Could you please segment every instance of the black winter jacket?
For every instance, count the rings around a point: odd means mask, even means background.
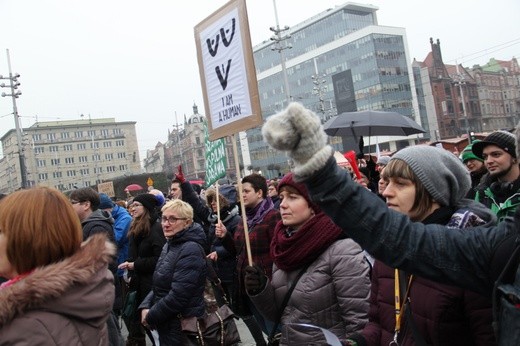
[[[156,218],[152,218],[152,226],[148,235],[139,235],[136,237],[130,236],[129,258],[128,262],[134,262],[134,270],[131,274],[132,280],[130,284],[132,289],[137,290],[137,304],[140,304],[152,288],[152,279],[155,268],[163,247],[166,241],[160,222]]]
[[[494,309],[501,323],[496,326],[499,345],[516,345],[520,337],[520,311],[517,307],[520,302],[520,270],[518,259],[512,257],[515,248],[519,248],[520,222],[520,209],[516,210],[514,218],[507,218],[496,226],[490,227],[475,227],[471,231],[451,229],[441,225],[427,225],[411,222],[407,216],[387,208],[379,198],[351,180],[345,171],[338,168],[332,156],[325,166],[317,171],[305,182],[313,201],[341,227],[347,235],[357,242],[372,255],[386,264],[429,279],[466,288],[491,297],[495,284]],[[510,258],[512,271],[510,277],[499,278]]]
[[[206,238],[203,228],[198,223],[194,223],[169,239],[164,246],[156,267],[153,277],[153,288],[139,307],[139,309],[150,309],[147,316],[147,323],[158,330],[161,345],[181,345],[180,315],[187,317],[195,316],[200,317],[205,313],[204,292],[206,277],[206,259],[203,249],[206,245]]]

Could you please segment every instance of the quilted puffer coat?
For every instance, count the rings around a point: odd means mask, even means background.
[[[369,267],[360,247],[350,239],[343,239],[335,242],[324,251],[308,268],[299,280],[283,313],[281,320],[282,327],[281,345],[298,345],[319,344],[324,342],[322,332],[310,333],[299,333],[297,328],[291,328],[290,323],[299,323],[315,325],[328,330],[337,336],[340,340],[344,340],[350,335],[364,328],[368,318],[370,284]],[[274,265],[272,279],[258,295],[250,296],[255,305],[267,319],[276,320],[278,308],[282,303],[286,293],[300,269],[285,273]]]

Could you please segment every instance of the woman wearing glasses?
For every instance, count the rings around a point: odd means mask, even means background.
[[[167,241],[163,248],[153,276],[153,288],[139,307],[141,311],[141,322],[147,328],[158,332],[160,345],[181,345],[181,321],[179,317],[201,317],[205,312],[205,304],[203,299],[206,276],[206,262],[204,248],[206,248],[206,235],[201,225],[193,222],[193,208],[185,202],[177,199],[167,203],[162,209],[162,215],[161,220],[163,231]]]
[[[130,279],[129,288],[132,291],[137,291],[136,298],[137,307],[152,289],[152,277],[163,246],[166,241],[156,211],[156,205],[157,201],[154,195],[150,194],[142,194],[135,197],[129,207],[133,219],[128,233],[129,239],[129,259],[119,265],[119,268],[128,270]],[[129,332],[126,344],[128,346],[145,346],[145,332],[140,322],[140,316],[136,310],[132,320],[124,320]],[[153,343],[153,337],[149,335],[151,339]]]

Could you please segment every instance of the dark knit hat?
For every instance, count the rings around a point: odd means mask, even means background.
[[[483,160],[482,158],[477,156],[473,153],[472,148],[475,143],[481,142],[480,140],[476,140],[471,144],[465,147],[462,152],[461,154],[461,158],[463,163],[466,163],[466,161],[473,159],[483,162]]]
[[[392,160],[399,159],[408,164],[413,172],[435,201],[444,206],[454,206],[464,197],[471,187],[471,182],[469,172],[461,162],[458,157],[444,149],[436,147],[423,145],[417,145],[402,149],[392,156]]]
[[[155,211],[155,207],[158,206],[157,200],[155,196],[152,194],[146,193],[136,196],[133,200],[133,202],[138,202],[142,204],[149,212],[151,214]]]
[[[491,133],[481,141],[473,144],[472,150],[474,154],[478,157],[483,158],[483,151],[486,146],[491,145],[495,145],[502,149],[508,153],[513,157],[516,158],[516,139],[515,135],[509,132],[500,130]]]
[[[110,197],[104,193],[100,193],[99,196],[100,200],[100,204],[98,208],[104,210],[102,209],[107,209],[115,207],[114,206],[114,204]]]
[[[287,174],[279,181],[277,188],[278,193],[280,193],[281,189],[285,186],[289,186],[297,190],[299,194],[303,196],[306,200],[311,208],[317,213],[321,211],[317,205],[311,201],[308,191],[306,187],[303,183],[299,183],[295,182],[293,177],[293,173],[292,172]]]

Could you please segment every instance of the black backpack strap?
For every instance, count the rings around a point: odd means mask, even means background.
[[[291,286],[287,292],[284,297],[284,299],[279,309],[277,317],[274,325],[268,337],[268,341],[272,341],[274,338],[277,332],[278,327],[280,324],[283,313],[287,305],[291,295],[297,284],[302,275],[304,274],[311,263],[310,263],[306,265],[300,271],[293,281],[292,285]]]

